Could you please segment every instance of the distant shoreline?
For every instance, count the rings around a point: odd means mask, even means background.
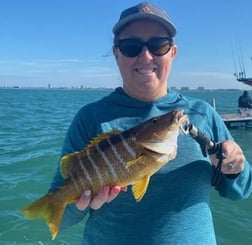
[[[75,87],[71,88],[67,87],[53,87],[49,88],[45,87],[27,87],[11,86],[9,86],[4,87],[0,87],[0,90],[49,90],[47,91],[52,90],[113,90],[113,88],[105,88],[101,87],[93,88],[81,88]]]
[[[86,87],[88,88],[82,87],[49,87],[51,88],[45,87],[30,87],[12,86],[3,86],[5,87],[0,87],[0,90],[49,90],[79,90],[85,91],[90,90],[100,90],[111,91],[115,89],[113,88],[95,87]],[[180,88],[171,87],[172,90],[176,90],[182,92],[200,92],[219,91],[244,91],[244,89],[236,89],[232,88],[228,89],[212,89],[200,88],[194,89],[186,87],[187,88]],[[250,91],[248,88],[247,91]]]

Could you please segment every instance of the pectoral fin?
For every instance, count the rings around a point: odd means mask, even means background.
[[[144,178],[136,183],[132,186],[132,190],[134,197],[138,203],[140,201],[146,192],[150,179],[150,176],[145,176]]]
[[[132,166],[136,164],[139,165],[139,164],[143,164],[146,163],[142,161],[143,157],[143,155],[139,156],[139,157],[128,162],[127,161],[126,167],[127,169]]]

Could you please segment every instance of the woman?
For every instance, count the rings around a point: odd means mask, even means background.
[[[174,42],[176,30],[166,13],[161,9],[148,3],[141,3],[123,11],[117,24],[113,27],[114,39],[113,52],[123,80],[122,88],[118,88],[108,96],[101,100],[85,106],[77,113],[69,129],[63,146],[62,155],[83,149],[96,134],[114,129],[125,130],[151,117],[165,113],[177,108],[182,108],[189,117],[191,122],[217,142],[222,142],[225,158],[221,169],[222,175],[219,183],[216,188],[220,195],[232,199],[241,199],[249,196],[252,189],[252,172],[249,164],[246,160],[241,149],[233,140],[219,115],[206,103],[200,100],[186,97],[174,91],[169,91],[167,82],[173,61],[176,55],[177,47]],[[198,144],[191,138],[185,135],[180,135],[178,141],[178,150],[177,157],[158,171],[151,179],[147,192],[141,202],[136,203],[130,191],[125,188],[104,186],[93,199],[89,190],[85,191],[77,202],[67,207],[63,218],[61,229],[80,221],[85,215],[89,214],[84,233],[83,244],[146,244],[216,244],[213,222],[209,205],[209,197],[211,189],[211,178],[218,161],[214,155],[210,159],[204,157]],[[58,188],[64,182],[58,168],[50,189]]]

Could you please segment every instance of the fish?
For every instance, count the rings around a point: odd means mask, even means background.
[[[92,197],[96,196],[102,187],[106,185],[112,187],[116,185],[121,187],[132,186],[132,193],[136,202],[140,201],[146,193],[150,178],[154,174],[163,166],[176,157],[177,151],[177,138],[188,119],[187,115],[183,113],[183,110],[174,110],[159,116],[153,117],[129,129],[122,131],[114,130],[100,134],[90,141],[90,143],[81,151],[68,154],[62,157],[60,163],[60,169],[64,182],[60,187],[48,193],[21,210],[22,214],[27,218],[40,218],[45,220],[51,234],[52,240],[56,239],[64,211],[67,205],[76,202],[85,190],[91,190]]]

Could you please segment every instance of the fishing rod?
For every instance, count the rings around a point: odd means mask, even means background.
[[[200,145],[202,153],[204,157],[207,157],[207,153],[209,155],[216,154],[217,159],[219,159],[216,169],[216,171],[211,181],[212,186],[217,186],[219,183],[222,173],[221,174],[221,169],[222,163],[225,158],[225,156],[222,150],[222,143],[217,143],[209,138],[209,137],[188,121],[182,126],[182,129],[183,133],[188,134]]]

